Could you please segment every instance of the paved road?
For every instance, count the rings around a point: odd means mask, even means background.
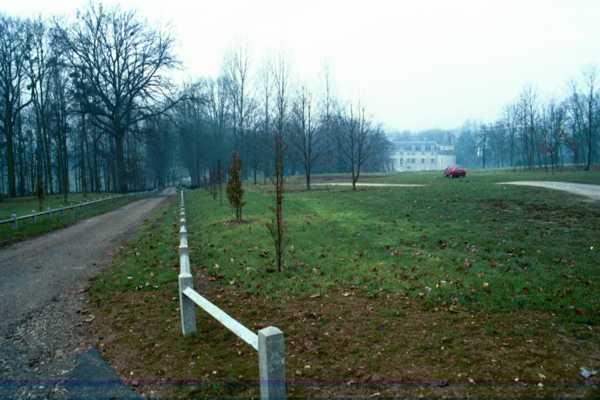
[[[358,187],[422,187],[426,185],[420,184],[405,184],[383,183],[361,183],[357,182],[356,185]],[[326,183],[313,183],[312,186],[332,186],[351,187],[353,183],[349,182],[328,182]]]
[[[64,229],[0,250],[0,398],[64,398],[69,396],[69,390],[63,386],[55,384],[55,380],[68,378],[82,356],[89,352],[89,341],[85,322],[94,317],[81,314],[88,280],[95,275],[108,263],[123,241],[135,231],[152,211],[165,200],[166,195],[136,201],[114,211],[85,220]]]
[[[515,181],[511,182],[504,182],[499,184],[506,185],[512,185],[525,186],[540,187],[549,189],[565,191],[590,198],[596,200],[600,200],[600,185],[572,183],[566,182],[543,181]]]

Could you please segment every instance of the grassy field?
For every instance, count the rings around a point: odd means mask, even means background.
[[[19,216],[35,212],[39,212],[37,197],[28,196],[27,197],[9,198],[4,198],[0,203],[0,219],[10,218],[12,213],[15,213]],[[68,197],[68,204],[65,204],[63,195],[46,195],[43,205],[43,209],[45,210],[49,207],[53,209],[66,205],[70,205],[86,201],[94,200],[110,196],[112,193],[89,193],[85,196],[81,193],[70,193]]]
[[[37,236],[44,233],[70,225],[79,220],[101,214],[124,205],[134,200],[136,198],[124,198],[97,204],[90,206],[68,211],[62,216],[58,213],[42,216],[37,218],[36,223],[31,219],[20,221],[17,230],[12,229],[12,224],[4,224],[0,225],[0,247],[22,240]],[[36,198],[32,197],[24,197],[13,199],[5,198],[0,204],[0,219],[5,219],[10,218],[12,213],[16,213],[19,216],[38,212],[38,203]],[[44,202],[44,209],[49,207],[54,209],[66,205],[71,205],[77,203],[99,199],[112,195],[105,193],[99,194],[95,193],[91,193],[86,196],[80,193],[69,194],[68,204],[64,204],[64,199],[62,195],[55,195],[47,196]]]
[[[197,289],[252,329],[274,324],[285,332],[290,396],[492,396],[496,397],[599,396],[597,376],[585,382],[578,373],[581,367],[600,369],[600,204],[563,192],[535,188],[499,186],[496,182],[516,180],[548,180],[600,183],[600,172],[473,172],[467,179],[443,179],[438,172],[365,176],[364,182],[425,183],[417,188],[367,188],[356,192],[343,188],[302,191],[302,178],[291,178],[285,204],[287,242],[284,273],[273,272],[273,246],[264,224],[271,219],[269,188],[248,185],[244,224],[231,223],[231,210],[201,191],[186,193],[191,254]],[[257,358],[253,351],[205,315],[198,313],[199,333],[190,339],[180,337],[176,283],[177,207],[174,201],[149,220],[139,235],[92,285],[90,311],[96,315],[94,326],[101,349],[127,379],[155,381],[156,385],[142,387],[143,392],[188,396],[256,396]],[[316,180],[330,181],[348,177],[326,176]]]

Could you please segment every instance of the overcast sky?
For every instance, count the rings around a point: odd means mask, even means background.
[[[414,0],[364,1],[342,0],[123,0],[104,2],[135,9],[152,23],[171,26],[178,42],[177,50],[185,68],[184,75],[190,78],[218,74],[226,50],[240,43],[246,43],[253,52],[252,60],[254,68],[259,65],[263,56],[285,50],[292,62],[296,78],[312,81],[319,80],[326,63],[332,72],[338,94],[348,99],[361,99],[371,113],[389,129],[405,129],[452,128],[461,126],[466,119],[491,121],[499,115],[503,106],[515,98],[525,84],[534,84],[545,98],[564,94],[568,80],[579,76],[584,68],[600,63],[600,0]],[[0,0],[0,10],[14,15],[27,16],[74,15],[76,9],[84,7],[88,0]]]

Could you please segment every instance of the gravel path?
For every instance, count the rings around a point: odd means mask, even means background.
[[[507,185],[530,186],[564,191],[583,196],[596,200],[600,200],[600,185],[584,184],[563,182],[545,181],[514,181],[512,182],[504,182],[498,184]]]
[[[165,200],[167,196],[162,196],[136,201],[114,211],[85,220],[64,229],[0,250],[0,358],[0,398],[63,398],[73,396],[68,387],[56,381],[69,378],[80,357],[89,351],[90,343],[86,326],[95,316],[82,314],[88,280],[99,272],[102,267],[108,263],[123,241],[135,231],[152,211]]]

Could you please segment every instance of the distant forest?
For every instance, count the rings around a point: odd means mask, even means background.
[[[123,192],[162,187],[179,182],[183,176],[191,176],[191,185],[198,186],[224,177],[233,152],[240,154],[243,177],[255,183],[273,175],[275,138],[283,138],[284,174],[305,174],[308,188],[312,173],[389,171],[394,148],[389,136],[359,99],[343,99],[335,94],[332,75],[326,70],[318,82],[303,82],[293,78],[293,67],[283,55],[253,61],[244,46],[228,50],[218,77],[201,77],[179,85],[171,79],[174,69],[185,68],[174,53],[174,36],[151,26],[133,12],[91,3],[73,22],[62,19],[23,19],[0,14],[0,194],[12,197],[43,193],[103,191]],[[515,102],[507,106],[499,120],[491,123],[467,123],[461,130],[420,132],[417,137],[455,145],[458,162],[471,167],[552,166],[577,163],[589,168],[599,157],[600,96],[596,74],[592,69],[572,85],[568,97],[544,102],[533,88],[526,88]],[[406,138],[416,134],[402,133]]]
[[[198,186],[225,174],[233,152],[241,156],[243,177],[255,181],[270,178],[274,169],[274,137],[284,137],[285,174],[311,174],[316,172],[385,171],[391,148],[380,125],[368,112],[367,105],[359,101],[341,99],[335,95],[330,74],[326,71],[317,86],[293,80],[292,67],[284,55],[258,61],[250,59],[248,48],[241,47],[228,50],[218,77],[199,77],[191,82],[176,85],[170,78],[174,69],[184,68],[174,53],[174,36],[149,25],[135,13],[92,3],[72,23],[63,20],[21,19],[0,14],[0,129],[0,192],[12,197],[41,192],[56,193],[99,191],[134,191],[177,183],[189,173],[191,185]]]
[[[596,68],[588,68],[579,79],[568,82],[569,92],[566,97],[544,101],[535,89],[530,86],[524,88],[516,100],[505,107],[500,118],[490,123],[466,122],[462,128],[453,130],[429,130],[417,133],[405,132],[395,133],[394,137],[404,140],[432,140],[442,144],[454,144],[458,163],[469,167],[488,168],[519,167],[525,168],[546,167],[550,169],[568,165],[578,165],[589,171],[591,166],[598,163],[600,156],[600,80]]]

